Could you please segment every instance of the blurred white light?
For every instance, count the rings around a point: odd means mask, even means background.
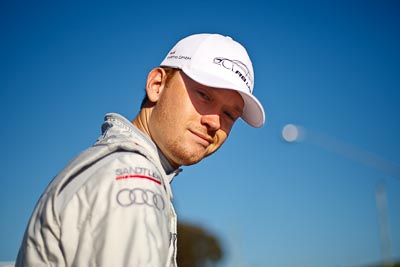
[[[292,124],[288,124],[283,127],[282,134],[283,139],[288,142],[294,142],[298,140],[299,136],[299,131],[298,127]]]

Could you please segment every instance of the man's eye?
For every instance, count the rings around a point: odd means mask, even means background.
[[[237,119],[229,112],[224,112],[225,114],[230,120],[234,121]]]
[[[202,98],[206,100],[210,100],[210,98],[207,94],[202,91],[198,91],[198,93]]]

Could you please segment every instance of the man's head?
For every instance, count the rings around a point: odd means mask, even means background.
[[[252,94],[254,78],[251,62],[245,49],[231,38],[213,34],[200,34],[190,36],[177,43],[161,64],[161,67],[153,69],[148,76],[146,86],[147,99],[142,106],[141,112],[134,123],[152,138],[164,155],[174,166],[189,165],[196,163],[218,150],[224,142],[229,134],[235,121],[240,117],[254,127],[261,127],[265,117],[262,106]]]
[[[250,125],[254,127],[260,127],[264,124],[265,118],[264,110],[260,102],[252,95],[254,86],[254,73],[252,63],[245,48],[239,43],[229,37],[216,34],[194,34],[179,41],[170,51],[161,64],[161,66],[176,68],[180,69],[191,78],[199,83],[210,87],[234,90],[240,93],[245,103],[242,119]]]

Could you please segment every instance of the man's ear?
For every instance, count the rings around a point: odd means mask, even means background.
[[[166,75],[167,77],[165,70],[159,67],[153,69],[148,73],[146,85],[146,90],[147,96],[150,101],[154,103],[157,102],[165,86],[166,82]]]

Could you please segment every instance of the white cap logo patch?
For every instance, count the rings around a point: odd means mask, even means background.
[[[249,89],[249,93],[252,93],[253,83],[253,81],[250,75],[250,73],[246,65],[238,60],[231,60],[226,58],[218,57],[213,59],[213,63],[223,66],[225,68],[230,70],[236,74],[241,78],[248,88]]]

